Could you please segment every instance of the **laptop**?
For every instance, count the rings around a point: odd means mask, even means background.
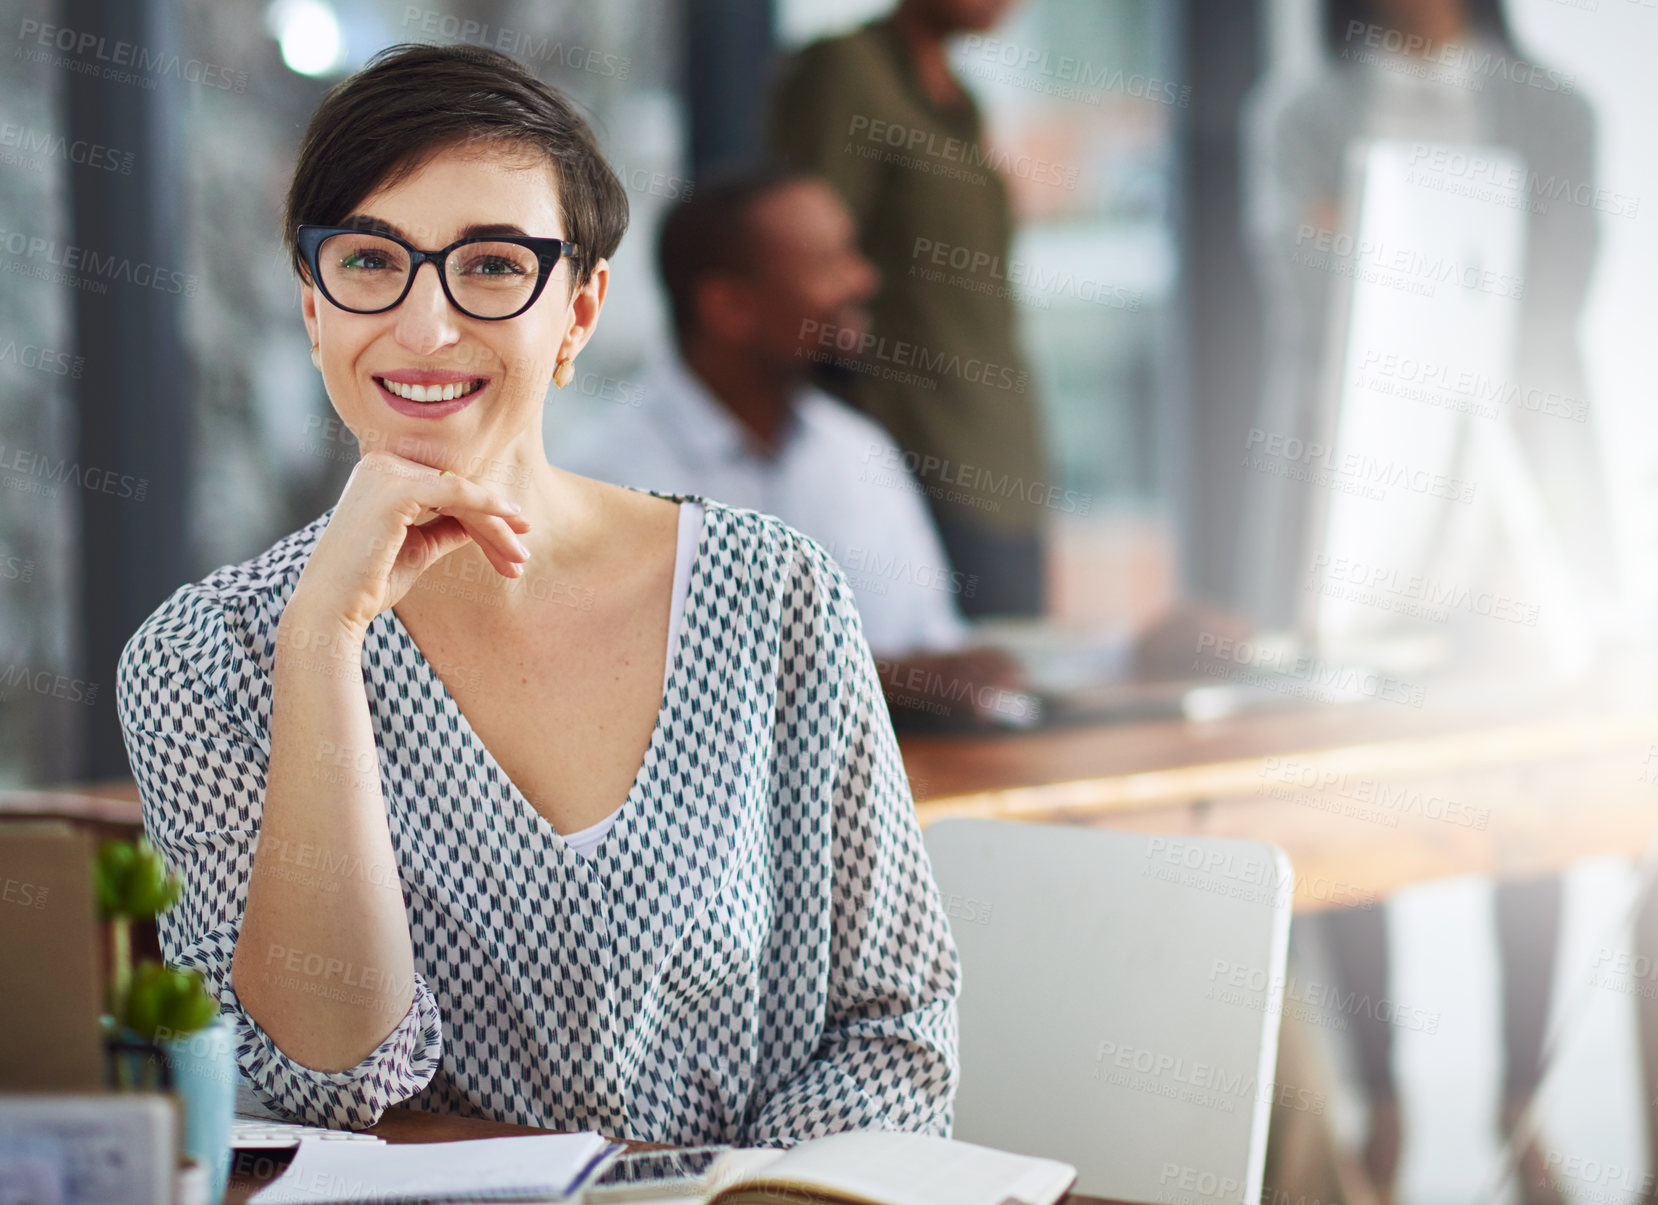
[[[1335,662],[1317,655],[1295,632],[1261,632],[1241,641],[1194,650],[1187,675],[1152,679],[1135,677],[1129,665],[1130,646],[1121,634],[1063,631],[1036,621],[995,620],[976,624],[976,640],[1010,655],[1019,665],[1026,685],[1021,689],[969,688],[969,684],[936,683],[932,696],[898,694],[889,708],[896,731],[965,734],[1023,733],[1107,724],[1178,719],[1200,721],[1377,698],[1381,691],[1415,689],[1364,664]]]

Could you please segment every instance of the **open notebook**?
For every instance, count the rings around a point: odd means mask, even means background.
[[[1076,1178],[1076,1168],[1056,1160],[1018,1155],[964,1142],[902,1132],[855,1131],[809,1140],[789,1150],[742,1148],[726,1151],[700,1182],[691,1181],[669,1195],[716,1205],[972,1205],[1052,1205],[1063,1197]],[[254,1205],[352,1205],[357,1202],[492,1201],[563,1200],[587,1187],[621,1147],[592,1132],[408,1145],[335,1143],[306,1138],[285,1174],[251,1198]]]
[[[1076,1178],[1076,1168],[1056,1160],[1018,1155],[963,1142],[910,1133],[859,1130],[811,1140],[785,1151],[739,1150],[728,1153],[709,1173],[704,1205],[778,1205],[782,1202],[872,1205],[1051,1205],[1063,1197]]]
[[[399,1145],[302,1139],[294,1158],[282,1175],[250,1198],[251,1205],[356,1205],[363,1202],[391,1205],[398,1202],[463,1201],[523,1202],[564,1199],[584,1185],[606,1161],[624,1149],[594,1131]]]

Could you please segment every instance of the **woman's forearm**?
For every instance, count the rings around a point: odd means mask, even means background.
[[[413,998],[413,954],[407,916],[389,831],[361,665],[361,635],[332,618],[314,620],[291,602],[278,626],[266,792],[246,905],[233,962],[232,981],[242,1005],[286,1056],[317,1070],[348,1070],[374,1051],[405,1015]]]

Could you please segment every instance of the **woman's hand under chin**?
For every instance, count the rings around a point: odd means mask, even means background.
[[[517,503],[466,478],[386,451],[365,452],[348,480],[333,515],[304,570],[287,607],[305,614],[307,626],[325,625],[346,638],[360,640],[375,617],[396,604],[437,560],[474,541],[502,577],[518,577],[530,553],[516,537],[531,530]]]

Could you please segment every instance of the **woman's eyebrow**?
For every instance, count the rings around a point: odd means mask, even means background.
[[[497,236],[529,237],[526,231],[516,225],[508,223],[478,224],[474,223],[462,229],[456,237],[460,239]],[[411,242],[414,241],[395,224],[370,215],[354,215],[344,220],[341,225],[367,231],[392,234]]]

